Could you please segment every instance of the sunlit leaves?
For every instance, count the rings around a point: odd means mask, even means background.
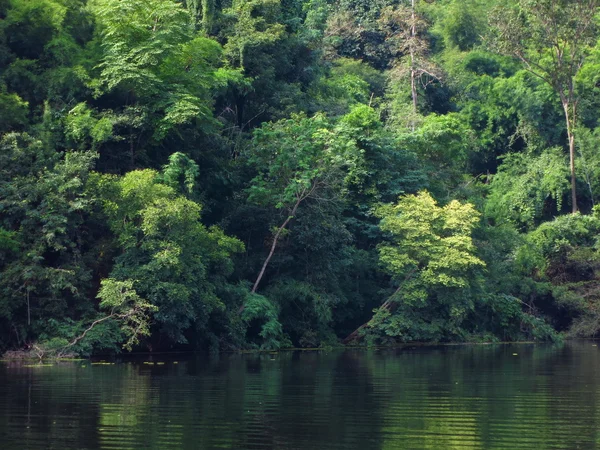
[[[133,284],[132,280],[120,281],[109,279],[102,280],[100,289],[97,297],[101,300],[99,304],[100,308],[108,312],[110,318],[118,323],[126,339],[122,347],[130,351],[133,347],[138,344],[141,337],[150,335],[150,313],[158,309],[140,297],[133,288]]]
[[[440,208],[435,201],[428,193],[423,192],[417,195],[402,197],[396,205],[383,205],[377,212],[382,219],[380,226],[384,232],[390,233],[393,244],[383,244],[379,247],[381,262],[400,283],[405,279],[419,278],[425,288],[430,286],[463,287],[468,286],[470,270],[485,265],[475,254],[475,247],[471,237],[471,233],[479,220],[479,214],[471,204],[462,204],[455,200]]]
[[[531,227],[542,215],[544,209],[547,205],[548,201],[553,200],[556,204],[556,209],[560,211],[564,195],[569,190],[568,177],[568,166],[566,162],[566,158],[560,149],[548,149],[538,156],[525,154],[512,154],[505,157],[504,162],[492,180],[491,189],[486,208],[486,213],[499,222],[506,220],[520,226]]]
[[[120,178],[108,177],[100,178],[95,181],[98,190],[103,193],[105,211],[111,228],[120,245],[120,253],[110,277],[122,281],[133,280],[133,287],[141,296],[159,308],[154,315],[163,332],[174,341],[185,342],[184,332],[194,323],[199,327],[206,323],[211,311],[224,307],[216,293],[215,278],[225,278],[232,269],[229,261],[231,254],[240,251],[243,246],[238,240],[227,236],[217,228],[208,229],[200,223],[200,205],[184,197],[173,188],[160,182],[161,178],[157,172],[149,170],[131,172]],[[180,183],[176,176],[171,182]]]

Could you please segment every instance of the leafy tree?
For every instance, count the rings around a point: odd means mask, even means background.
[[[427,192],[422,192],[417,195],[401,197],[397,204],[383,205],[377,212],[382,219],[381,227],[383,231],[389,233],[391,242],[379,246],[380,260],[397,287],[394,293],[379,307],[370,321],[360,327],[346,338],[344,342],[350,342],[358,338],[367,330],[401,339],[414,338],[410,331],[411,327],[417,326],[422,319],[412,324],[415,312],[410,309],[423,307],[428,302],[437,303],[435,321],[460,321],[471,306],[469,300],[457,294],[471,285],[476,270],[485,266],[484,262],[476,256],[476,250],[471,235],[479,220],[479,215],[471,204],[462,204],[455,200],[441,208]],[[400,305],[401,313],[394,314]]]
[[[317,115],[312,118],[298,116],[272,124],[268,124],[255,131],[253,151],[249,157],[249,162],[258,172],[249,190],[249,200],[283,210],[286,217],[280,226],[276,228],[269,252],[262,266],[252,289],[255,293],[276,249],[278,241],[290,222],[295,216],[301,204],[309,199],[318,202],[330,202],[338,200],[343,192],[344,182],[354,175],[360,167],[361,157],[353,141],[343,139],[331,126],[323,115]]]
[[[597,34],[595,18],[598,11],[598,2],[594,0],[519,0],[497,8],[492,15],[490,21],[496,31],[495,42],[499,51],[516,57],[523,63],[525,68],[550,86],[559,97],[564,113],[569,149],[571,181],[571,199],[573,212],[578,211],[576,188],[575,160],[576,154],[575,136],[580,98],[575,82],[578,75],[597,38]]]
[[[444,16],[440,21],[442,31],[446,44],[450,47],[454,47],[464,52],[471,50],[481,43],[481,36],[485,34],[486,30],[486,25],[485,20],[486,16],[485,3],[478,0],[468,0],[466,1],[454,1],[449,5],[443,4]]]
[[[276,349],[288,347],[292,344],[283,332],[281,324],[278,319],[278,310],[276,305],[275,305],[265,297],[255,293],[251,293],[244,303],[244,308],[241,314],[242,320],[249,326],[255,321],[261,322],[259,336],[262,338],[261,349]]]
[[[21,99],[17,94],[10,94],[4,93],[0,88],[0,132],[5,133],[11,131],[17,131],[25,125],[27,124],[28,120],[27,120],[28,104]]]
[[[418,113],[418,82],[425,86],[431,82],[440,78],[439,70],[428,60],[429,46],[424,32],[426,23],[422,16],[417,13],[417,0],[411,0],[410,7],[401,5],[396,8],[388,7],[382,11],[380,22],[386,33],[387,40],[394,49],[396,54],[407,57],[407,64],[396,65],[397,70],[396,77],[402,77],[406,71],[409,74],[413,116]],[[414,120],[411,126],[414,131],[415,125]]]
[[[199,168],[196,163],[183,153],[175,152],[169,158],[169,163],[163,167],[162,181],[174,189],[191,195],[196,184],[196,179],[199,174]]]
[[[550,149],[537,156],[520,153],[507,155],[497,174],[492,179],[490,186],[490,193],[486,206],[486,213],[498,222],[509,221],[518,226],[524,226],[533,227],[536,221],[544,217],[545,212],[553,209],[549,204],[553,199],[556,210],[560,211],[564,195],[568,190],[568,170],[564,163],[565,159],[560,149]]]
[[[46,321],[51,318],[59,319],[65,316],[85,314],[91,305],[86,300],[90,277],[89,269],[83,262],[84,243],[86,231],[83,227],[84,219],[91,200],[85,190],[88,177],[97,155],[90,152],[70,152],[62,155],[49,149],[40,141],[26,134],[9,133],[0,140],[0,225],[3,230],[3,240],[8,247],[16,250],[10,259],[1,262],[0,290],[2,297],[0,304],[0,317],[7,331],[13,329],[16,338],[21,341],[34,338],[43,328]]]
[[[529,306],[553,315],[555,328],[566,330],[570,336],[587,337],[595,335],[599,328],[599,299],[597,294],[598,284],[597,276],[600,260],[597,249],[597,242],[600,223],[596,214],[586,216],[577,214],[558,217],[554,221],[545,222],[526,236],[526,243],[518,250],[517,257],[523,268],[533,274],[532,277],[540,282],[550,282],[546,295],[531,296]],[[556,314],[557,309],[561,314]]]
[[[233,0],[231,7],[223,12],[226,16],[230,16],[233,20],[232,28],[225,46],[225,50],[232,62],[243,70],[246,66],[245,57],[248,49],[254,47],[272,43],[280,39],[284,32],[284,24],[278,23],[280,4],[279,0],[253,0],[249,1],[239,0]]]
[[[578,135],[577,146],[577,167],[576,167],[587,187],[591,203],[595,206],[600,193],[599,190],[600,187],[597,182],[600,176],[600,156],[597,151],[600,134],[600,129],[590,130],[582,127],[577,130]]]
[[[194,35],[189,12],[175,1],[153,1],[129,0],[124,2],[112,0],[98,0],[92,3],[92,10],[98,22],[102,49],[99,78],[90,83],[96,87],[96,96],[118,94],[123,97],[122,106],[113,119],[115,134],[121,134],[120,140],[128,142],[129,166],[135,167],[139,147],[148,142],[161,142],[171,132],[193,124],[206,130],[216,125],[212,114],[213,90],[226,86],[231,77],[236,78],[235,73],[220,68],[222,52],[218,43],[210,39]]]
[[[375,4],[368,0],[340,0],[332,10],[328,18],[324,34],[324,51],[327,58],[332,59],[339,57],[360,60],[381,71],[392,66],[392,53],[385,43],[385,34],[379,25],[377,20],[383,7],[389,6],[391,2],[384,0]]]
[[[190,38],[189,14],[175,1],[131,1],[97,0],[91,5],[100,26],[103,49],[103,60],[101,64],[101,80],[109,91],[120,86],[139,95],[145,92],[159,92],[161,81],[157,74],[160,63],[178,50],[180,45]]]
[[[88,330],[100,320],[115,320],[119,323],[124,334],[127,340],[122,346],[131,351],[133,346],[139,343],[140,336],[150,336],[150,318],[149,313],[158,309],[155,306],[148,303],[138,296],[133,287],[133,282],[129,281],[121,282],[110,279],[106,279],[101,281],[101,287],[99,291],[98,296],[101,300],[99,307],[109,312],[109,314],[101,319],[97,319]]]
[[[150,335],[150,313],[158,309],[140,298],[132,287],[133,282],[120,282],[110,279],[106,279],[101,282],[98,298],[102,300],[99,305],[100,309],[107,311],[104,315],[85,325],[85,329],[79,334],[70,340],[65,338],[53,337],[47,341],[37,342],[33,347],[40,359],[50,356],[61,358],[72,354],[73,349],[78,349],[80,355],[84,350],[85,346],[97,346],[99,338],[94,335],[100,327],[109,321],[120,328],[120,335],[115,336],[110,334],[110,328],[104,327],[104,333],[116,340],[124,341],[123,348],[131,351],[134,345],[138,344],[141,337]]]
[[[205,332],[210,313],[225,306],[216,293],[220,283],[226,283],[226,278],[232,269],[230,255],[241,250],[243,245],[238,240],[227,236],[217,227],[207,228],[200,223],[200,206],[177,193],[175,189],[159,182],[158,172],[150,170],[130,172],[121,178],[107,176],[95,178],[95,187],[103,199],[103,209],[118,246],[114,267],[110,274],[110,278],[122,283],[130,283],[135,291],[158,309],[153,315],[162,332],[174,342],[186,342],[185,333],[193,323],[199,332]]]
[[[438,195],[448,195],[462,180],[472,154],[478,150],[475,135],[461,115],[450,113],[445,115],[432,114],[424,118],[420,126],[409,132],[400,133],[398,137],[399,145],[406,148],[410,149],[417,154],[428,171],[432,175],[431,188]]]
[[[8,38],[7,43],[10,50],[19,57],[26,59],[34,59],[42,55],[44,48],[59,32],[63,25],[67,11],[64,2],[48,0],[31,0],[20,2],[12,1],[2,26]]]
[[[215,17],[215,0],[186,0],[183,2],[196,22],[200,21],[202,30],[208,35],[212,32],[213,25]]]
[[[596,0],[513,0],[506,2],[475,0],[412,1],[372,0],[231,0],[0,0],[0,219],[0,349],[19,348],[44,355],[119,352],[125,347],[219,349],[305,347],[332,345],[367,321],[352,337],[380,343],[415,340],[555,339],[558,330],[577,337],[599,332],[597,214],[563,216],[570,181],[579,183],[576,201],[593,207],[599,197],[597,145],[600,47],[596,42]],[[569,172],[563,151],[566,125],[573,169]]]

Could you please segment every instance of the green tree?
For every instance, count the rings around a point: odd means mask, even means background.
[[[386,39],[399,57],[407,59],[396,65],[394,80],[401,79],[407,73],[410,80],[410,86],[412,102],[412,112],[415,117],[418,112],[418,84],[426,85],[440,78],[439,69],[427,58],[429,51],[429,43],[426,37],[426,22],[417,10],[417,0],[411,0],[410,6],[388,7],[382,10],[379,21],[386,34]],[[410,128],[415,129],[415,121],[413,118]]]
[[[153,315],[162,332],[175,342],[186,342],[185,333],[193,323],[199,333],[206,332],[210,314],[225,307],[217,292],[232,270],[231,255],[242,250],[243,246],[239,240],[227,236],[217,227],[206,228],[200,221],[200,205],[184,197],[171,187],[160,182],[159,174],[151,170],[132,171],[122,177],[96,176],[94,188],[102,199],[103,209],[117,244],[117,254],[110,278],[120,282],[130,282],[137,293],[159,309]]]
[[[538,156],[522,153],[507,154],[503,159],[503,163],[492,179],[486,205],[486,214],[500,223],[507,221],[519,227],[533,227],[537,221],[543,218],[545,210],[552,210],[552,200],[557,211],[560,211],[564,195],[569,190],[568,173],[564,155],[560,149],[548,149]]]
[[[129,161],[130,167],[135,167],[138,152],[145,144],[162,142],[171,132],[177,131],[186,126],[196,126],[207,131],[216,125],[212,112],[214,91],[226,86],[229,79],[237,77],[233,72],[220,68],[223,50],[216,41],[200,36],[195,36],[189,13],[179,2],[154,0],[150,1],[132,0],[123,1],[109,0],[95,0],[90,6],[98,23],[102,53],[99,77],[90,84],[96,87],[96,96],[119,96],[122,103],[113,116],[113,128],[117,138],[128,143]]]
[[[444,115],[431,114],[425,117],[419,127],[410,132],[403,132],[398,134],[398,145],[411,150],[420,158],[422,164],[431,175],[430,188],[435,194],[442,196],[450,196],[449,192],[453,191],[463,180],[470,158],[478,149],[475,133],[470,128],[462,115],[455,113],[449,113]]]
[[[576,156],[575,133],[577,125],[580,96],[575,82],[578,74],[597,39],[596,17],[599,4],[597,0],[518,0],[498,7],[491,16],[490,22],[495,31],[495,43],[498,51],[518,58],[526,69],[549,85],[559,97],[563,109],[568,141],[570,163],[572,212],[578,212],[576,184],[575,160]]]
[[[600,184],[596,181],[600,179],[600,155],[596,150],[600,141],[600,128],[591,130],[581,127],[577,131],[578,135],[577,148],[577,169],[581,176],[587,187],[592,205],[595,206],[599,195]]]
[[[117,339],[123,342],[122,347],[130,352],[135,345],[139,344],[139,338],[150,335],[151,312],[158,309],[138,296],[132,288],[132,281],[121,282],[111,279],[105,279],[101,281],[101,286],[97,298],[100,299],[99,308],[105,313],[85,326],[85,330],[70,340],[58,337],[53,337],[47,341],[38,342],[33,347],[40,359],[50,356],[60,358],[73,354],[73,349],[82,348],[82,344],[97,344],[98,337],[92,337],[101,325],[108,321],[120,328],[120,335]],[[105,327],[104,332],[109,338],[105,336],[103,345],[107,344],[107,340],[116,337],[107,332]],[[80,324],[76,324],[69,332],[74,332],[73,328],[77,329]]]
[[[87,296],[91,274],[83,259],[85,235],[84,222],[91,200],[85,190],[90,171],[94,164],[97,154],[90,152],[70,152],[61,154],[49,149],[40,141],[25,134],[8,133],[0,142],[0,226],[3,230],[3,238],[14,251],[12,257],[0,262],[1,275],[0,280],[0,317],[6,330],[14,329],[18,340],[33,339],[44,329],[46,321],[70,316],[76,319],[88,312],[91,306]]]
[[[0,88],[0,132],[5,133],[11,131],[16,131],[28,123],[27,116],[28,104],[21,99],[17,94],[8,94],[2,91],[1,85]]]
[[[397,287],[394,293],[379,307],[370,321],[360,327],[347,337],[343,342],[350,342],[360,338],[363,333],[371,328],[375,334],[382,333],[388,336],[406,339],[409,318],[403,313],[393,315],[399,305],[411,308],[420,308],[429,301],[438,303],[436,320],[459,320],[464,318],[470,305],[468,301],[444,303],[444,299],[456,300],[448,292],[466,289],[471,285],[476,270],[486,266],[477,256],[471,234],[479,221],[479,215],[472,205],[459,203],[456,199],[441,208],[427,192],[403,197],[395,204],[381,206],[377,213],[382,219],[380,226],[384,232],[389,233],[390,242],[379,245],[380,262],[390,274],[393,282]]]
[[[338,200],[343,193],[344,183],[360,169],[361,155],[354,142],[336,131],[322,114],[309,118],[298,115],[290,119],[266,125],[255,131],[253,148],[248,161],[258,172],[249,190],[249,199],[254,202],[283,210],[286,217],[281,225],[276,228],[268,254],[253,285],[252,292],[256,292],[268,265],[276,249],[278,241],[303,203],[308,200],[325,203]]]

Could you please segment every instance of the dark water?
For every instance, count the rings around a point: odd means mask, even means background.
[[[364,351],[305,352],[255,355],[226,355],[216,359],[154,359],[155,365],[137,361],[105,365],[75,362],[39,367],[26,367],[0,363],[0,449],[150,448],[237,449],[584,449],[600,448],[600,348],[592,342],[577,342],[561,346],[525,345],[427,347]]]

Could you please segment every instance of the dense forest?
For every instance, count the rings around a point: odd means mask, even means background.
[[[391,344],[410,341],[475,342],[558,339],[594,335],[600,331],[600,177],[600,56],[598,0],[13,0],[0,0],[0,351],[19,349],[80,355],[127,350],[209,349],[213,350]]]

